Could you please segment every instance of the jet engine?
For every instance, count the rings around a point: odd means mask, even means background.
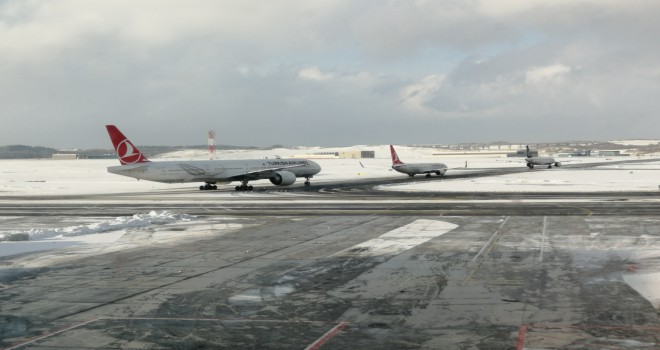
[[[554,166],[555,164],[555,167],[560,167],[561,166],[561,162],[555,162]]]
[[[269,178],[270,182],[275,185],[282,186],[292,185],[296,180],[296,175],[293,173],[289,171],[277,171],[274,176]]]

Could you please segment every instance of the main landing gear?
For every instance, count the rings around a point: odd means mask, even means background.
[[[205,185],[201,185],[199,188],[199,190],[216,190],[217,188],[217,186],[213,183],[206,183]]]
[[[242,185],[236,186],[235,189],[237,191],[251,191],[253,190],[253,186],[248,185],[248,181],[242,181]]]
[[[444,176],[444,173],[437,171],[433,172],[438,176]],[[428,178],[429,178],[433,175],[430,173],[425,173],[425,177]],[[412,174],[408,174],[409,177],[413,177],[417,174],[410,173]]]
[[[530,163],[527,164],[527,165],[530,170],[534,169],[534,165]]]
[[[435,173],[436,175],[441,177],[445,174],[439,171],[435,171]],[[426,173],[425,177],[430,178],[432,176],[431,173]]]
[[[254,186],[248,185],[248,180],[243,180],[241,185],[235,186],[235,190],[238,191],[252,191]],[[306,177],[306,181],[304,182],[304,186],[307,187],[311,185],[311,183],[309,179],[311,177]]]

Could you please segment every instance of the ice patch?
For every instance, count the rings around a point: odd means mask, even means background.
[[[243,291],[242,293],[232,296],[228,298],[229,303],[236,305],[259,303],[280,299],[291,293],[295,290],[293,286],[286,284],[288,285],[279,285],[268,287],[255,288]]]
[[[44,239],[70,237],[116,231],[129,228],[137,228],[146,227],[152,225],[163,225],[178,222],[189,222],[195,220],[195,217],[185,214],[174,213],[167,211],[152,211],[146,214],[136,214],[132,216],[117,217],[113,220],[84,225],[72,226],[61,228],[35,229],[24,231],[9,232],[8,235],[25,233],[29,234],[30,240],[39,240]]]
[[[660,309],[660,273],[651,273],[647,274],[626,274],[622,276],[624,281],[652,304],[655,309]]]
[[[74,246],[77,243],[66,241],[51,241],[47,242],[44,241],[40,242],[4,242],[0,243],[0,257],[16,255],[20,254],[37,252]]]

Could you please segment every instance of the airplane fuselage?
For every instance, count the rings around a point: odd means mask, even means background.
[[[529,168],[531,169],[536,165],[546,165],[550,168],[554,165],[558,167],[562,164],[561,163],[556,161],[554,158],[550,157],[529,157],[524,160],[526,161]]]
[[[533,169],[535,165],[547,165],[548,168],[552,168],[553,163],[558,168],[562,163],[555,161],[555,159],[551,157],[540,157],[536,156],[536,157],[531,156],[531,154],[529,146],[527,144],[526,148],[526,152],[527,158],[525,158],[525,163],[526,161],[528,169]]]
[[[395,171],[406,174],[410,175],[421,174],[429,174],[434,173],[438,175],[444,175],[447,170],[447,166],[442,163],[415,163],[413,164],[401,164],[393,165],[392,167]]]
[[[139,163],[108,167],[108,172],[144,180],[166,183],[202,182],[211,183],[265,179],[273,178],[279,172],[288,172],[293,174],[297,177],[311,177],[320,171],[320,166],[313,161],[302,159],[279,159],[275,160],[263,159],[247,159],[245,160],[200,160],[178,161],[160,161]]]

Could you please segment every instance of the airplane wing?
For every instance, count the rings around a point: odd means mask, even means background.
[[[422,172],[445,172],[448,170],[457,169],[455,168],[426,168],[422,170],[424,171]],[[463,168],[457,168],[460,169],[465,169]]]
[[[308,164],[304,163],[306,164],[298,164],[285,166],[269,168],[245,173],[246,174],[244,175],[265,173],[275,171],[289,169],[305,166]]]
[[[240,180],[245,178],[256,179],[260,179],[266,177],[270,177],[275,171],[290,169],[305,166],[308,164],[306,163],[297,164],[284,166],[275,167],[263,169],[247,172],[227,178],[227,179]]]

